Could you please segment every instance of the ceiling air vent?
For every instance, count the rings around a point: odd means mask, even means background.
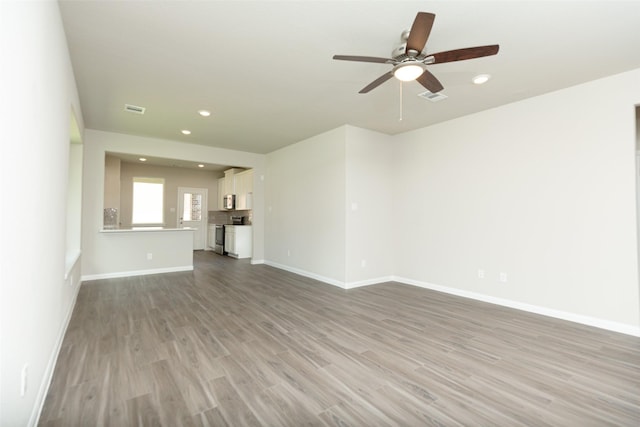
[[[127,104],[125,104],[124,110],[128,112],[134,113],[137,114],[144,114],[145,110],[145,108],[143,107]]]
[[[433,93],[429,91],[424,92],[417,95],[432,102],[437,102],[445,99],[449,97],[441,93]]]

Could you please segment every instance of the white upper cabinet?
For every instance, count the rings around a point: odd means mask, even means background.
[[[240,210],[244,210],[251,209],[251,201],[253,189],[253,170],[247,170],[237,174],[235,174],[235,179],[236,209]]]
[[[236,168],[231,168],[233,169],[226,170],[225,173],[225,195],[228,194],[236,194],[235,179],[235,175],[241,170]]]
[[[253,169],[245,170],[233,168],[225,171],[225,177],[218,179],[218,210],[224,210],[223,200],[223,196],[229,194],[235,194],[236,205],[235,209],[240,210],[245,210],[252,209],[253,179]]]

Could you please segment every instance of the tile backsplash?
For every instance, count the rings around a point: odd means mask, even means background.
[[[252,220],[252,210],[234,210],[230,211],[208,211],[208,224],[232,224],[231,216],[243,216],[247,218],[245,221],[246,224],[251,224]]]

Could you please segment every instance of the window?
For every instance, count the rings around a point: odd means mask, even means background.
[[[185,192],[183,202],[183,213],[182,217],[184,221],[201,221],[202,217],[202,194],[193,193],[189,193]]]
[[[132,223],[137,225],[146,224],[163,224],[163,207],[164,179],[160,178],[151,178],[133,177],[133,200]]]

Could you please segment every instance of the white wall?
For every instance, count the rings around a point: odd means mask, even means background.
[[[121,187],[120,179],[122,162],[119,158],[109,155],[105,155],[105,162],[104,192],[105,196],[103,204],[103,208],[113,208],[117,209],[118,223],[120,222],[121,210]]]
[[[342,286],[345,280],[345,247],[346,243],[345,216],[345,149],[346,127],[341,127],[271,153],[267,155],[265,249],[267,263]]]
[[[34,425],[43,402],[63,335],[79,286],[79,264],[72,266],[67,281],[65,275],[68,165],[70,157],[70,113],[72,109],[79,113],[80,108],[57,2],[0,2],[0,120],[2,124],[0,199],[2,206],[0,210],[0,320],[0,426]],[[25,395],[21,396],[21,370],[28,364],[27,387]],[[84,128],[79,114],[77,118],[80,131]]]
[[[75,142],[70,144],[69,149],[67,184],[67,194],[66,217],[65,229],[66,231],[66,263],[65,272],[69,271],[77,261],[81,253],[81,232],[82,210],[82,179],[83,147],[82,142]],[[74,119],[71,128],[73,134],[73,127],[77,128],[77,124]]]
[[[636,136],[636,193],[636,220],[638,233],[637,236],[638,246],[640,249],[640,105],[636,105],[635,111],[636,113],[636,126],[635,130]],[[638,250],[638,267],[640,270],[640,250]],[[640,306],[640,300],[639,303]]]
[[[113,246],[112,235],[101,233],[103,216],[105,152],[144,155],[180,160],[254,168],[253,217],[253,262],[259,262],[264,259],[264,189],[263,182],[265,155],[214,148],[205,146],[151,138],[105,132],[87,129],[85,134],[83,198],[83,252],[82,275],[88,277],[115,275],[122,273],[123,265],[115,254],[117,248]],[[126,268],[136,271],[148,270],[150,266],[146,258],[146,253],[140,249],[138,256],[131,257],[138,261],[133,264],[127,264]],[[158,262],[150,268],[156,270],[173,267],[160,261],[170,252],[170,248],[157,248]]]
[[[636,150],[640,151],[640,105],[639,105],[637,106],[636,107]]]
[[[406,220],[408,212],[401,206],[392,206],[394,186],[393,147],[390,136],[351,126],[346,126],[346,206],[346,286],[350,287],[390,280],[393,273],[393,259],[397,248],[393,247],[392,235],[396,223]]]
[[[396,259],[395,275],[418,284],[433,284],[464,292],[555,310],[623,329],[627,326],[636,333],[640,332],[635,193],[635,104],[640,103],[640,69],[396,136],[393,141],[397,151],[396,176],[396,204],[410,212],[410,220],[397,223],[396,244],[406,249]],[[499,272],[507,272],[507,283],[498,282]],[[485,279],[478,279],[478,268],[486,271]]]
[[[640,336],[640,298],[637,257],[635,159],[635,105],[640,103],[640,69],[396,136],[387,136],[346,125],[267,155],[268,168],[266,244],[267,263],[340,286],[350,287],[392,279]],[[506,283],[500,282],[500,273],[506,273]],[[484,270],[485,278],[478,278],[478,270]]]

